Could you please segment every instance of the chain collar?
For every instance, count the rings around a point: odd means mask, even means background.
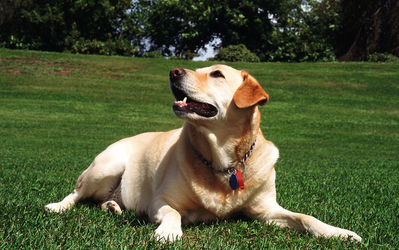
[[[243,173],[245,169],[245,161],[248,159],[252,152],[255,147],[257,141],[257,137],[254,142],[251,146],[247,153],[244,156],[241,161],[238,162],[243,165],[243,169],[241,172]],[[203,155],[196,150],[195,151],[198,157],[206,166],[215,170],[215,168],[211,165],[213,164],[204,158]],[[224,171],[230,174],[235,174],[237,171],[235,167],[231,167]]]

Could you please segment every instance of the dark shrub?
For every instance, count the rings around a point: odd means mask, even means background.
[[[260,60],[258,56],[247,49],[247,47],[243,44],[239,44],[241,45],[230,45],[226,48],[220,49],[214,58],[208,59],[211,61],[218,61],[237,62],[260,62]]]
[[[371,54],[368,56],[368,60],[371,62],[399,62],[399,58],[391,54],[385,53],[373,53],[375,54]]]

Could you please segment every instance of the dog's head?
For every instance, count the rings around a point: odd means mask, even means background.
[[[200,120],[226,119],[231,106],[236,109],[246,109],[260,105],[265,105],[269,98],[267,94],[256,80],[244,70],[239,71],[224,65],[214,65],[214,66],[198,69],[194,71],[179,68],[173,69],[170,73],[170,88],[175,98],[173,109],[174,114],[178,117],[188,121],[193,122]]]

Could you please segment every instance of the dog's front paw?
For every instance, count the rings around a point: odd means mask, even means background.
[[[183,233],[180,226],[176,226],[164,223],[160,223],[162,224],[156,229],[155,234],[156,239],[161,242],[167,242],[165,241],[172,242],[176,240],[180,240],[182,236]]]
[[[363,240],[362,239],[359,235],[352,231],[344,229],[341,229],[338,233],[338,235],[336,235],[346,239],[349,238],[353,238],[351,239],[355,240],[359,242]]]
[[[62,213],[67,209],[60,204],[61,202],[59,203],[52,203],[45,206],[45,209],[50,212],[55,213]]]

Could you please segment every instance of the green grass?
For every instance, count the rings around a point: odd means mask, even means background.
[[[362,243],[320,238],[242,218],[234,220],[222,220],[206,224],[187,225],[183,227],[184,240],[171,244],[160,245],[150,236],[156,227],[143,216],[130,211],[118,216],[103,212],[96,205],[80,204],[61,215],[46,213],[43,208],[45,204],[58,201],[73,190],[76,179],[98,154],[110,144],[122,138],[148,131],[165,131],[181,126],[182,122],[171,113],[173,99],[168,86],[168,73],[172,68],[181,67],[193,69],[210,65],[210,62],[198,62],[76,55],[25,51],[0,50],[0,249],[61,248],[84,249],[135,248],[142,249],[186,248],[199,249],[217,248],[221,249],[352,248],[399,248],[399,64],[347,63],[314,63],[292,64],[266,63],[230,63],[232,67],[246,69],[257,78],[270,96],[270,102],[262,108],[262,129],[266,138],[274,142],[280,151],[280,158],[276,166],[278,202],[287,209],[312,215],[327,223],[354,231],[364,238]]]

